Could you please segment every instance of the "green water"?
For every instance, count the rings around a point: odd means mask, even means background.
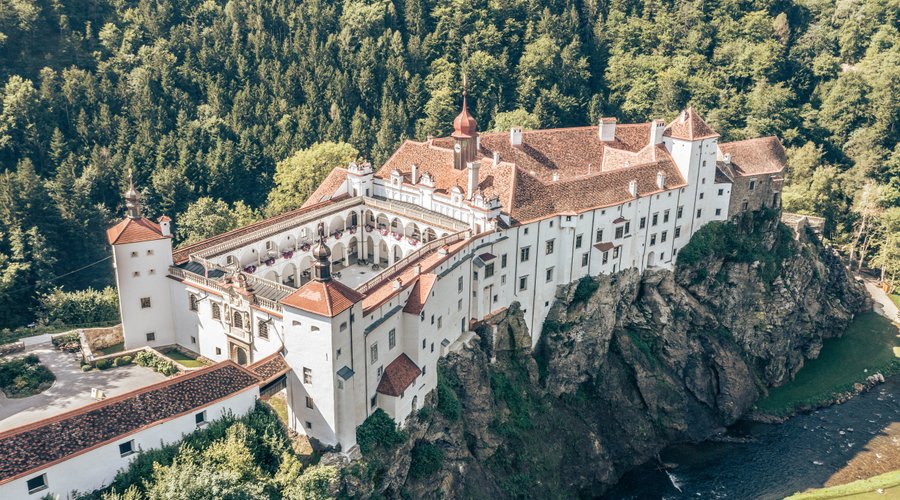
[[[835,394],[850,389],[854,383],[862,381],[868,376],[878,372],[886,375],[900,370],[900,330],[897,325],[873,312],[859,314],[841,338],[826,340],[818,358],[807,361],[794,380],[780,387],[771,389],[768,396],[758,401],[756,407],[763,412],[775,415],[784,414],[799,406],[816,403],[830,398]]]

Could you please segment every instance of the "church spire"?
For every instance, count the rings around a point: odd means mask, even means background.
[[[312,251],[312,255],[314,260],[314,280],[322,282],[326,282],[331,280],[331,263],[330,259],[331,253],[330,249],[325,244],[325,232],[324,223],[320,221],[318,225],[318,235],[319,239]]]
[[[141,209],[140,196],[134,187],[132,174],[129,172],[129,188],[125,195],[127,214],[128,217],[132,219],[141,219]]]

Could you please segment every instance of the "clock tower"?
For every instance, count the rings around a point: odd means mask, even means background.
[[[452,135],[454,142],[454,167],[457,171],[466,169],[468,163],[474,161],[477,155],[478,142],[477,122],[469,113],[467,107],[466,92],[463,91],[462,109],[459,115],[454,119],[454,131]]]

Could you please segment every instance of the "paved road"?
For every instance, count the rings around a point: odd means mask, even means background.
[[[900,313],[896,305],[878,284],[876,280],[863,277],[867,291],[874,301],[874,311],[879,314],[895,322],[900,323]]]
[[[81,370],[77,355],[54,350],[52,344],[40,344],[26,348],[26,352],[36,354],[44,365],[54,373],[56,380],[50,388],[40,394],[26,398],[9,399],[0,391],[0,432],[75,409],[95,401],[91,396],[91,389],[96,388],[104,390],[108,397],[119,395],[166,379],[166,377],[147,368],[135,365],[115,368],[104,371],[94,370],[85,374]]]

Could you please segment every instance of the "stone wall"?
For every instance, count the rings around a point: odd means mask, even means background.
[[[121,324],[112,327],[83,329],[84,337],[92,352],[96,352],[124,341],[123,333]]]
[[[781,204],[781,193],[783,189],[783,178],[781,174],[773,175],[768,174],[756,176],[735,176],[732,185],[729,209],[729,216],[733,217],[744,211],[751,211],[763,208],[778,208]],[[750,190],[750,181],[755,181],[754,190]],[[747,201],[747,208],[743,209],[743,203]],[[777,200],[774,193],[778,193]]]

